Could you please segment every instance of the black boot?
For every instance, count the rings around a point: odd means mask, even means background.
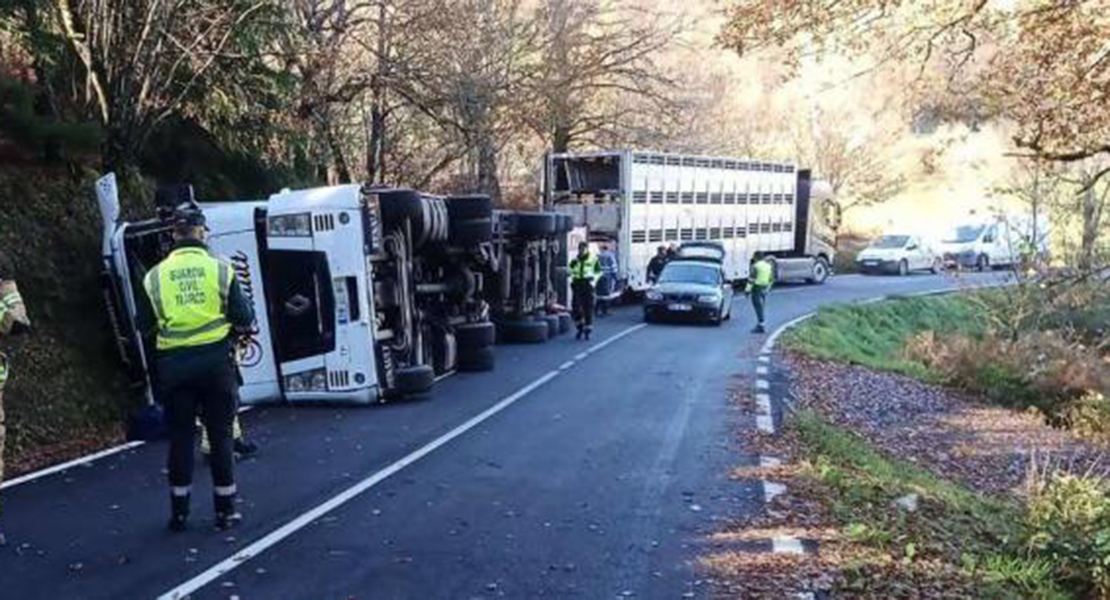
[[[576,336],[576,340],[582,340],[584,336],[584,330],[582,326],[578,326]]]
[[[168,525],[169,530],[173,532],[182,532],[187,530],[188,526],[188,520],[190,509],[190,495],[171,495],[171,516]]]
[[[236,527],[241,523],[243,516],[238,511],[235,505],[235,495],[215,495],[214,500],[216,512],[215,526],[217,530],[222,531]]]
[[[589,340],[592,332],[592,327],[587,326],[584,330],[584,336],[587,341]]]
[[[243,438],[239,438],[234,440],[233,450],[236,458],[248,458],[257,453],[258,447],[256,443],[247,440]]]

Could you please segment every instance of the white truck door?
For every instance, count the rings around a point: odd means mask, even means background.
[[[242,292],[251,301],[256,317],[257,333],[247,338],[237,352],[240,373],[243,380],[240,390],[240,400],[245,404],[261,404],[281,401],[281,392],[264,287],[256,233],[254,227],[254,210],[262,203],[236,203],[229,205],[210,205],[205,207],[210,229],[209,248],[216,254],[229,262],[234,270]]]

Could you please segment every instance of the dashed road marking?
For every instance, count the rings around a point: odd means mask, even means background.
[[[775,433],[774,423],[772,417],[769,415],[761,415],[756,417],[756,422],[757,428],[760,432],[771,434]]]
[[[764,354],[759,356],[757,360],[761,363],[767,364],[771,362],[771,358],[770,355]]]
[[[576,364],[576,361],[571,360],[573,361],[568,361],[560,365],[559,369],[560,371],[564,371],[572,367]]]
[[[769,370],[768,367],[764,366],[758,366],[756,369],[756,374],[758,375],[765,376],[769,374]]]
[[[787,489],[785,485],[765,480],[762,482],[764,493],[764,498],[766,503],[771,503],[776,497],[786,493]]]
[[[770,384],[768,380],[760,379],[755,382],[755,388],[758,390],[770,390]]]
[[[756,414],[763,416],[770,416],[772,412],[771,400],[768,394],[760,393],[756,395]]]
[[[772,539],[772,552],[779,554],[804,554],[805,550],[800,539],[789,537],[778,537]]]

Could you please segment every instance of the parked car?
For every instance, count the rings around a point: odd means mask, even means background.
[[[1020,215],[1003,215],[994,218],[962,224],[955,227],[944,239],[942,244],[943,258],[946,266],[956,268],[974,268],[982,271],[997,267],[1009,267],[1035,256],[1046,259],[1048,254],[1050,223],[1043,215],[1036,218]]]
[[[880,237],[858,254],[856,259],[857,267],[864,273],[894,273],[904,276],[913,271],[926,270],[937,273],[943,269],[943,262],[941,257],[929,242],[916,235],[904,234],[888,234]]]
[[[730,318],[734,292],[723,267],[725,250],[721,245],[709,243],[684,244],[679,250],[678,257],[665,266],[657,283],[645,293],[644,316],[646,322],[652,322],[668,316],[697,318],[718,325]]]

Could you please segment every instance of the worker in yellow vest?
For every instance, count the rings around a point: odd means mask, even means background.
[[[582,241],[578,247],[578,255],[569,262],[572,297],[572,311],[577,327],[576,339],[589,339],[592,331],[594,313],[595,309],[595,285],[602,273],[598,258],[590,252],[588,243]]]
[[[15,282],[0,277],[0,337],[19,334],[29,331],[30,323],[22,298]],[[6,433],[3,399],[4,388],[10,375],[9,360],[4,353],[0,351],[0,483],[3,483],[4,467],[3,457]],[[3,533],[3,517],[2,504],[0,504],[0,545],[4,545],[5,541]]]
[[[766,298],[774,283],[774,270],[773,265],[762,252],[756,252],[753,257],[747,285],[745,290],[751,299],[757,322],[752,331],[758,334],[765,333],[765,314]]]
[[[222,530],[238,525],[243,518],[236,505],[237,489],[234,476],[232,429],[238,402],[238,380],[231,356],[233,331],[249,329],[255,321],[252,306],[242,291],[231,266],[210,253],[205,243],[207,236],[206,219],[198,207],[185,205],[175,212],[173,235],[175,244],[171,254],[144,276],[144,285],[149,301],[140,317],[140,328],[156,331],[156,392],[165,409],[170,435],[168,464],[171,505],[170,529],[177,532],[187,530],[195,455],[195,421],[199,413],[207,430],[212,452],[210,463],[212,475],[217,529]]]

